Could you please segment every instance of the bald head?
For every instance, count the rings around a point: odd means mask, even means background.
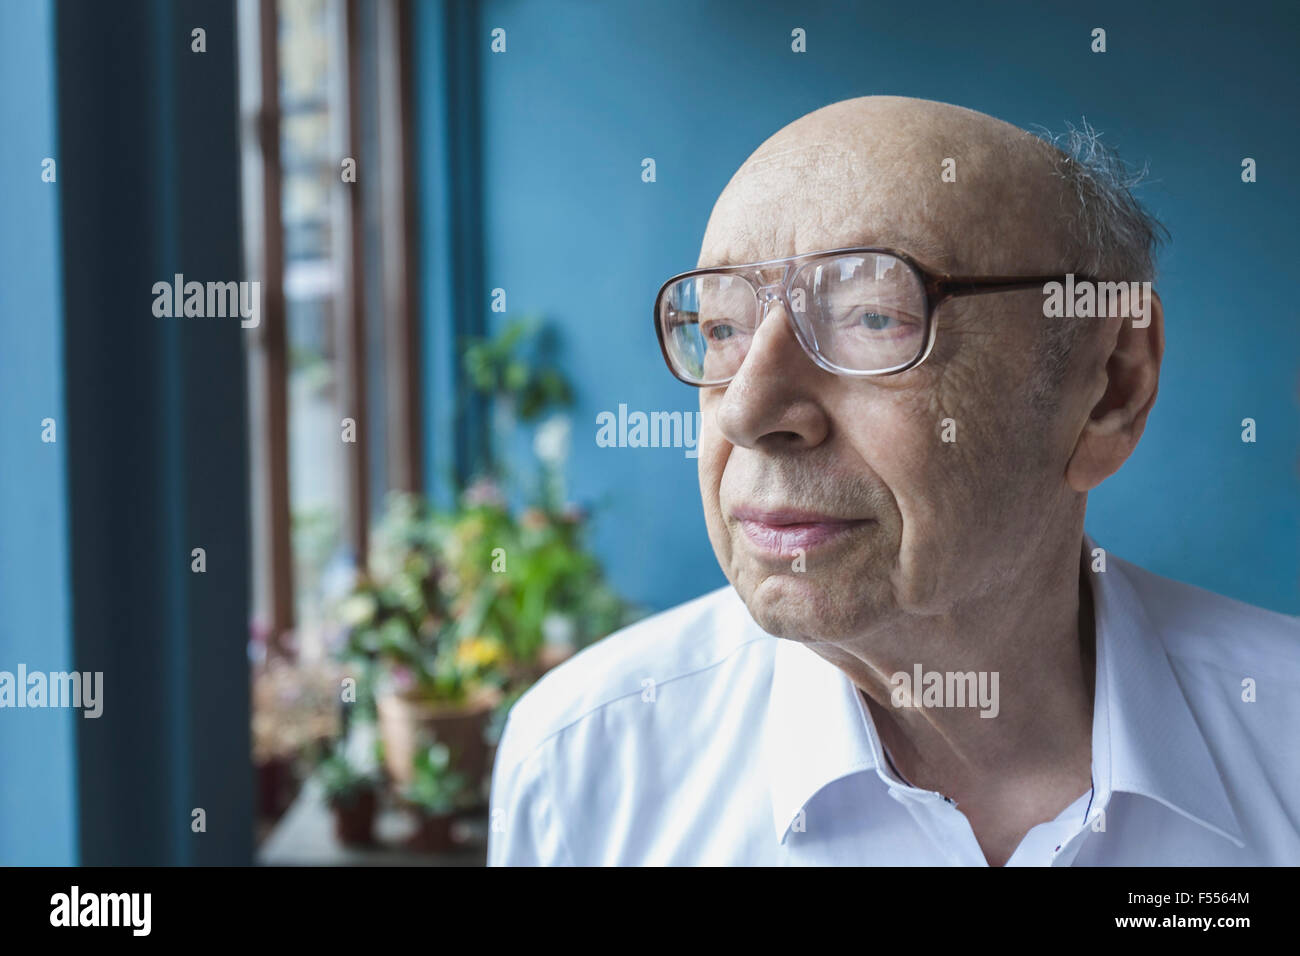
[[[1074,250],[1061,213],[1070,196],[1055,170],[1055,150],[1033,135],[993,117],[957,106],[903,97],[872,96],[838,102],[805,115],[768,138],[741,166],[715,204],[702,244],[700,267],[755,261],[823,249],[859,245],[892,246],[911,253],[934,269],[957,274],[1032,274],[1064,271]]]

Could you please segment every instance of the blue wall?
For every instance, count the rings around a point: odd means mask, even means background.
[[[72,668],[66,502],[67,423],[62,390],[62,305],[58,184],[41,181],[42,159],[59,157],[56,122],[53,2],[0,3],[0,183],[4,183],[0,222],[0,262],[5,264],[0,290],[0,555],[0,669],[13,674],[20,661],[32,670],[63,671]],[[20,710],[0,711],[0,865],[69,864],[76,862],[76,782],[72,710]],[[56,419],[56,443],[41,442],[41,420]],[[5,826],[2,821],[22,821],[20,826]]]
[[[1167,309],[1167,348],[1160,396],[1141,447],[1123,470],[1090,497],[1088,529],[1113,552],[1163,574],[1277,610],[1300,613],[1300,416],[1296,415],[1300,333],[1293,306],[1300,253],[1293,159],[1300,151],[1293,115],[1300,93],[1296,69],[1300,18],[1293,4],[1259,4],[1246,11],[1218,5],[1095,3],[1084,9],[1037,3],[851,4],[750,2],[742,5],[672,0],[657,3],[497,2],[482,3],[477,23],[457,22],[460,66],[446,58],[450,4],[420,4],[415,41],[419,67],[420,174],[445,192],[457,190],[456,168],[447,166],[449,73],[477,104],[468,155],[479,155],[465,195],[482,208],[481,238],[462,208],[465,246],[483,249],[482,267],[449,314],[444,295],[454,281],[444,249],[425,248],[426,350],[442,350],[428,386],[431,466],[451,448],[446,400],[450,315],[495,327],[487,290],[506,288],[510,314],[540,311],[559,326],[578,391],[570,490],[579,501],[602,502],[596,541],[619,589],[653,607],[666,607],[724,582],[705,536],[693,462],[678,450],[597,448],[595,417],[603,409],[694,410],[697,396],[663,369],[649,316],[659,282],[694,265],[711,205],[737,166],[767,136],[804,113],[833,101],[868,94],[907,95],[957,103],[1025,127],[1040,123],[1056,131],[1084,116],[1131,162],[1150,161],[1155,182],[1140,193],[1173,232],[1157,286]],[[422,234],[447,236],[448,205],[424,194]],[[1090,30],[1107,28],[1109,53],[1089,53]],[[1239,182],[1243,156],[1259,161],[1259,183]],[[507,30],[507,53],[488,53],[489,30]],[[1242,444],[1240,422],[1249,416],[1258,422],[1258,443]],[[790,53],[790,30],[806,29],[809,53]],[[641,158],[656,159],[658,182],[641,183]]]

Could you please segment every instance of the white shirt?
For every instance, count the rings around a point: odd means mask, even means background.
[[[966,818],[945,796],[906,785],[890,768],[862,696],[844,673],[799,643],[770,636],[757,626],[730,585],[629,627],[587,648],[544,677],[512,708],[498,749],[492,784],[488,859],[497,865],[988,865]],[[1300,618],[1274,613],[1161,577],[1107,554],[1106,571],[1091,573],[1097,631],[1091,791],[1026,834],[1006,865],[1300,865]],[[1084,554],[1096,546],[1085,534]]]

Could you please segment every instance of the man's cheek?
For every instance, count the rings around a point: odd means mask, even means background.
[[[698,446],[699,454],[697,463],[700,491],[707,532],[716,555],[725,567],[730,551],[725,524],[723,518],[722,488],[726,465],[731,445],[717,439],[706,426],[702,434]]]
[[[703,408],[701,432],[698,443],[698,470],[701,490],[706,511],[717,506],[717,500],[731,447],[720,434],[714,424],[710,408]]]

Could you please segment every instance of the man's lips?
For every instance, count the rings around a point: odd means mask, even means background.
[[[800,550],[806,553],[816,547],[830,542],[857,528],[869,524],[872,519],[847,519],[810,511],[794,509],[781,509],[769,510],[749,508],[735,508],[731,513],[751,543],[761,551],[774,555],[789,556]]]

